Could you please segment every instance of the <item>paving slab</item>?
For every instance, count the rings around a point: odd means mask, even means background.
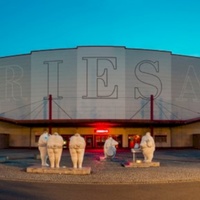
[[[60,168],[43,167],[39,166],[31,166],[26,168],[26,172],[30,173],[34,173],[51,174],[58,174],[79,175],[86,175],[91,174],[91,167],[84,167],[80,169],[78,167],[77,169],[73,168],[60,167]]]
[[[160,167],[160,162],[152,162],[148,163],[142,162],[129,162],[127,163],[122,163],[122,166],[127,167],[129,167],[142,168],[147,167]]]

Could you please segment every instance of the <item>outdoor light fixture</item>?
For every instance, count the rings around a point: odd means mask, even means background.
[[[95,133],[108,133],[109,132],[108,129],[95,129]]]

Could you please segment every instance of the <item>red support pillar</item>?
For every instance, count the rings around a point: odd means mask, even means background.
[[[53,133],[52,132],[51,122],[52,118],[52,95],[49,95],[49,134]]]
[[[154,114],[153,116],[154,112],[154,109],[153,104],[154,106],[153,102],[154,104],[153,100],[154,101],[153,95],[151,95],[150,98],[150,103],[151,101],[150,106],[150,113],[151,117],[150,118],[152,122],[154,119]]]
[[[151,123],[153,122],[154,118],[154,98],[152,94],[150,97],[150,117]],[[152,137],[154,133],[153,125],[151,124],[150,129]]]

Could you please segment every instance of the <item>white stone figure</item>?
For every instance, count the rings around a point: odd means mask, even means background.
[[[84,155],[85,151],[86,143],[83,137],[78,133],[77,133],[71,137],[70,138],[69,145],[69,149],[71,157],[72,162],[73,164],[73,168],[82,168],[83,158],[84,160]]]
[[[118,142],[111,137],[113,136],[108,136],[108,137],[104,144],[104,154],[105,158],[114,158],[116,154],[116,145],[118,145]]]
[[[63,149],[64,141],[62,136],[60,136],[56,131],[54,134],[50,135],[47,143],[47,149],[50,162],[51,169],[52,168],[56,168],[54,167],[59,168],[60,166],[60,162]]]
[[[49,136],[48,132],[46,131],[39,137],[38,144],[38,148],[40,153],[41,163],[42,166],[49,166],[47,163],[48,154],[47,151],[47,143]]]
[[[155,143],[153,138],[150,133],[151,132],[147,132],[142,138],[140,145],[140,147],[142,151],[144,158],[144,162],[152,162],[153,157],[154,155],[155,147]]]

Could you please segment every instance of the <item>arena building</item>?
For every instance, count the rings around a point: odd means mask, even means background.
[[[6,145],[10,147],[36,147],[38,138],[45,129],[51,132],[59,132],[67,142],[70,136],[77,132],[84,136],[88,148],[102,148],[104,142],[108,135],[112,135],[119,143],[119,147],[133,147],[147,131],[151,131],[158,147],[191,147],[195,145],[200,131],[200,58],[188,56],[175,55],[170,52],[110,46],[82,46],[77,48],[34,51],[29,54],[4,57],[0,57],[0,128],[1,146]]]

